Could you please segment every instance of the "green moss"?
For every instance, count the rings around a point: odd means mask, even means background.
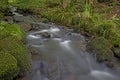
[[[110,46],[110,42],[109,44],[108,40],[104,39],[106,38],[101,37],[93,39],[89,44],[88,42],[87,49],[93,50],[97,50],[95,51],[100,50],[110,47],[108,46]]]
[[[13,24],[13,25],[6,23],[2,23],[4,22],[0,23],[0,34],[1,38],[6,38],[4,37],[12,36],[18,39],[18,40],[22,40],[25,36],[25,32],[21,29],[20,28],[17,24]]]
[[[5,52],[9,53],[14,56],[19,63],[18,64],[19,69],[20,67],[20,73],[24,73],[29,70],[30,70],[30,65],[29,54],[28,56],[27,52],[28,54],[26,46],[24,46],[22,42],[17,40],[13,37],[6,37],[8,38],[4,38],[4,39],[0,41],[1,46],[0,44],[0,49]]]
[[[104,39],[106,38],[100,37],[98,38],[96,38],[89,43],[87,45],[87,49],[96,55],[98,61],[107,61],[105,60],[109,61],[112,60],[114,56],[112,51],[109,49],[110,45],[108,41],[109,40]]]
[[[29,57],[26,46],[23,44],[21,40],[24,38],[25,38],[25,32],[22,30],[21,30],[19,26],[15,24],[11,25],[6,23],[0,23],[0,50],[7,53],[12,54],[10,55],[14,56],[18,63],[17,64],[20,70],[19,69],[19,74],[22,74],[29,70],[30,70],[30,62]]]
[[[113,59],[114,55],[112,51],[108,48],[98,51],[98,54],[96,55],[97,59],[97,61],[101,62],[104,61],[111,61]]]
[[[17,64],[17,60],[11,55],[7,53],[1,52],[0,53],[0,80],[13,80],[13,78],[17,76],[19,68],[18,68]]]

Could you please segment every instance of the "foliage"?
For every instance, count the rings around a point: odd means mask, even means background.
[[[4,11],[4,8],[5,10],[8,6],[8,0],[0,0],[0,11]]]
[[[0,53],[0,80],[13,80],[13,78],[17,76],[19,68],[18,68],[16,59],[11,55],[9,53],[1,52]]]
[[[116,23],[116,21],[109,17],[110,18],[106,19],[107,16],[105,16],[108,12],[109,14],[112,8],[111,6],[109,7],[105,6],[103,11],[102,10],[102,8],[96,5],[102,5],[102,3],[96,3],[96,1],[101,2],[109,2],[108,4],[114,3],[116,1],[110,0],[77,0],[33,0],[18,0],[20,1],[16,1],[18,7],[20,8],[24,8],[32,10],[38,14],[40,14],[42,18],[44,17],[48,19],[49,21],[59,23],[68,26],[76,26],[77,30],[86,32],[91,34],[95,36],[105,37],[107,39],[111,42],[113,46],[116,45],[120,45],[120,29],[118,29],[120,25],[119,26],[119,22]],[[100,11],[103,12],[102,14],[98,12]],[[98,11],[95,10],[99,9],[98,10]]]
[[[3,17],[3,14],[0,10],[0,21]]]

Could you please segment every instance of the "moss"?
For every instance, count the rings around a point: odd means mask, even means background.
[[[19,26],[15,24],[11,25],[6,23],[0,23],[0,50],[10,54],[15,57],[15,58],[18,62],[17,64],[20,70],[19,69],[19,73],[23,74],[24,73],[30,69],[30,62],[29,57],[26,46],[23,44],[21,40],[24,38],[25,38],[25,32],[22,30],[21,30]]]
[[[109,44],[108,40],[106,40],[106,39],[102,37],[100,37],[93,39],[89,44],[88,42],[87,49],[92,50],[97,50],[95,51],[107,48],[110,46],[110,42]]]
[[[18,40],[22,40],[25,36],[25,32],[16,24],[10,25],[12,24],[5,23],[1,22],[3,23],[0,23],[0,32],[1,38],[4,38],[8,36],[12,36],[18,39]]]
[[[93,53],[95,53],[96,56],[98,61],[108,61],[112,60],[113,56],[114,58],[113,52],[109,49],[110,45],[108,41],[109,40],[104,39],[106,38],[100,37],[98,38],[96,38],[89,43],[87,45],[87,49]]]
[[[17,64],[17,60],[11,55],[7,53],[1,52],[0,53],[0,80],[13,80],[13,78],[17,76],[19,68],[18,68]]]
[[[97,60],[98,61],[100,62],[105,61],[111,61],[113,59],[114,55],[112,51],[108,48],[107,48],[105,49],[104,49],[100,51],[99,50],[97,56],[96,54]]]
[[[4,51],[5,52],[7,52],[14,56],[19,63],[18,62],[18,66],[20,69],[20,73],[24,73],[30,69],[30,62],[29,57],[27,53],[27,49],[26,46],[24,46],[22,42],[15,39],[16,38],[10,37],[6,37],[8,38],[4,38],[4,39],[0,41],[1,46],[0,44],[0,49]]]

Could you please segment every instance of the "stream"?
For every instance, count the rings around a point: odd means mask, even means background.
[[[24,80],[120,80],[119,74],[113,70],[110,69],[105,66],[105,65],[97,63],[95,59],[91,54],[87,52],[85,47],[87,43],[85,37],[78,33],[73,32],[73,30],[71,29],[66,28],[62,26],[57,25],[50,23],[35,22],[31,22],[31,23],[39,25],[39,29],[30,31],[27,33],[27,37],[28,47],[37,49],[40,52],[37,54],[31,54],[32,64],[32,71],[27,73],[26,75],[26,79]],[[20,16],[20,18],[25,18],[25,16],[22,16],[17,14],[17,16]]]

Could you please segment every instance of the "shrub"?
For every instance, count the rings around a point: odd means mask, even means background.
[[[4,52],[0,52],[0,80],[13,80],[13,78],[17,76],[18,72],[19,69],[17,65],[17,61],[13,56],[9,54]]]

